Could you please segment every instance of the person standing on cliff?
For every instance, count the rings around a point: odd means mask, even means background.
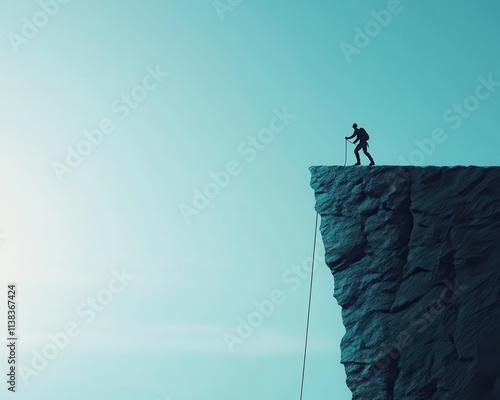
[[[374,161],[371,155],[367,152],[369,136],[364,128],[358,128],[357,123],[353,124],[354,132],[351,136],[344,138],[347,140],[356,137],[355,143],[359,141],[359,143],[356,147],[354,151],[357,161],[355,165],[361,165],[359,153],[360,150],[363,150],[364,154],[367,156],[370,161],[370,166],[375,165]]]

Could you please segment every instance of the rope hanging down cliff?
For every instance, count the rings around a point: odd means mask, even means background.
[[[301,388],[300,395],[300,400],[302,400],[303,394],[304,382],[307,351],[308,338],[309,328],[310,315],[312,295],[313,284],[314,264],[315,258],[316,244],[318,225],[318,219],[319,215],[317,212],[316,216],[314,237],[313,244],[312,262],[311,269],[311,275],[309,296],[308,307],[307,321],[306,328],[305,341],[302,374]]]
[[[346,166],[347,162],[347,142],[352,143],[350,144],[354,144],[355,143],[351,142],[347,139],[345,139],[345,158],[344,167]]]

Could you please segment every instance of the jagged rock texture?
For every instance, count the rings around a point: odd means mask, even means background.
[[[364,167],[319,167],[311,167],[311,186],[315,191],[317,212],[321,215],[321,231],[326,253],[326,261],[334,276],[335,286],[334,295],[341,307],[346,333],[341,342],[341,357],[347,373],[347,384],[356,400],[500,400],[500,168],[462,167],[406,167],[386,166]]]

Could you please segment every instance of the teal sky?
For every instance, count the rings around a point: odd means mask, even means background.
[[[149,400],[232,399],[287,400],[299,397],[308,289],[308,275],[292,279],[293,272],[311,256],[315,211],[308,167],[312,165],[344,165],[344,139],[355,121],[370,133],[370,150],[378,165],[498,165],[498,108],[500,104],[499,3],[492,0],[478,2],[417,0],[354,2],[241,1],[235,7],[207,1],[72,1],[51,9],[49,18],[38,1],[3,2],[0,17],[0,86],[3,95],[0,101],[0,283],[15,282],[18,286],[19,363],[33,371],[33,358],[51,343],[49,336],[63,331],[72,321],[81,331],[35,375],[24,379],[18,370],[18,399],[100,399]],[[350,399],[339,349],[344,330],[333,292],[334,283],[328,268],[320,261],[316,265],[304,399]],[[281,293],[280,301],[249,337],[229,349],[223,338],[235,334],[239,322],[258,312],[255,304],[270,300],[272,291]],[[134,277],[92,318],[86,301],[105,290],[122,270]],[[193,201],[197,190],[213,194],[198,211]],[[83,133],[100,127],[109,130],[91,144]],[[67,153],[78,149],[87,153],[68,167]],[[383,11],[386,26],[381,27],[374,14]],[[345,49],[364,39],[363,47],[346,53]],[[223,181],[223,188],[215,186],[214,173]],[[4,350],[0,370],[8,370]],[[356,37],[368,27],[371,37]],[[27,28],[33,19],[43,27]],[[348,164],[355,163],[350,146]]]

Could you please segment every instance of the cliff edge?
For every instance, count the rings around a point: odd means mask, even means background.
[[[335,285],[334,295],[342,309],[342,316],[346,331],[341,343],[341,362],[345,365],[348,386],[357,400],[500,400],[500,167],[403,167],[399,166],[347,167],[311,166],[311,187],[315,190],[316,208],[321,217],[321,232],[325,248],[326,262],[334,277]]]

